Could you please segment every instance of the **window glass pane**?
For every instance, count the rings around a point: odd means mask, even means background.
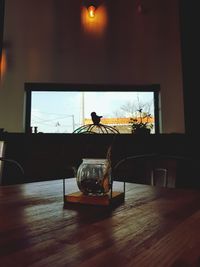
[[[154,128],[155,121],[154,92],[135,92],[127,91],[123,92],[115,91],[104,91],[100,92],[88,91],[79,92],[71,91],[32,91],[31,98],[31,127],[37,127],[37,132],[52,133],[72,133],[74,130],[83,125],[92,123],[91,116],[91,112],[96,112],[96,114],[102,116],[100,123],[112,126],[118,129],[120,133],[131,133],[131,122],[136,118],[139,120],[143,117],[150,115],[147,122],[152,124],[151,133],[155,133],[155,126]]]

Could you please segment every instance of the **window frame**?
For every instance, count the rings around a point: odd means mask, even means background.
[[[155,134],[160,134],[160,121],[159,106],[160,84],[133,85],[129,85],[97,84],[79,84],[57,83],[34,83],[36,82],[28,83],[28,82],[24,84],[25,94],[25,133],[29,133],[29,131],[31,124],[31,110],[32,92],[38,92],[42,91],[46,92],[55,91],[61,92],[74,91],[78,91],[82,92],[87,91],[93,92],[98,91],[107,92],[105,91],[114,92],[121,92],[125,91],[132,92],[153,92],[154,96],[154,103],[155,125]]]

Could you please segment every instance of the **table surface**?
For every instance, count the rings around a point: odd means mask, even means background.
[[[150,267],[177,266],[181,267],[190,266],[200,266],[200,190],[168,189],[136,184],[126,184],[126,191],[125,202],[112,209],[107,209],[91,206],[77,206],[63,207],[62,180],[38,182],[20,185],[0,187],[0,266],[4,267],[11,266],[19,267],[28,266],[79,266],[84,267],[113,266]],[[74,181],[69,180],[68,188],[72,188]]]

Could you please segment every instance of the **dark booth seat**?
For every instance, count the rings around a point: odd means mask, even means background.
[[[176,186],[181,187],[193,187],[200,186],[199,179],[199,173],[198,169],[200,158],[198,151],[198,138],[187,136],[183,134],[164,134],[143,136],[127,134],[82,134],[34,134],[12,133],[4,133],[0,138],[6,142],[5,158],[14,160],[22,166],[25,174],[22,180],[8,174],[4,168],[3,180],[4,184],[11,184],[32,182],[59,179],[74,176],[73,167],[77,168],[80,164],[83,158],[106,158],[108,147],[112,146],[111,153],[111,157],[112,167],[125,158],[148,154],[165,155],[184,157],[191,157],[192,160],[182,164],[180,160],[176,159],[162,159],[162,168],[168,168],[168,179],[172,184],[171,177],[174,172],[176,176]],[[150,176],[148,176],[149,166],[146,162],[141,164],[138,161],[139,169],[130,170],[130,175],[125,177],[129,182],[146,183],[150,183]],[[138,171],[143,172],[143,175],[137,176],[134,174]]]

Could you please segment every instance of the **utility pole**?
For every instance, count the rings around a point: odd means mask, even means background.
[[[81,111],[82,121],[82,125],[86,124],[85,123],[85,116],[84,112],[85,108],[85,97],[84,92],[81,92]]]

